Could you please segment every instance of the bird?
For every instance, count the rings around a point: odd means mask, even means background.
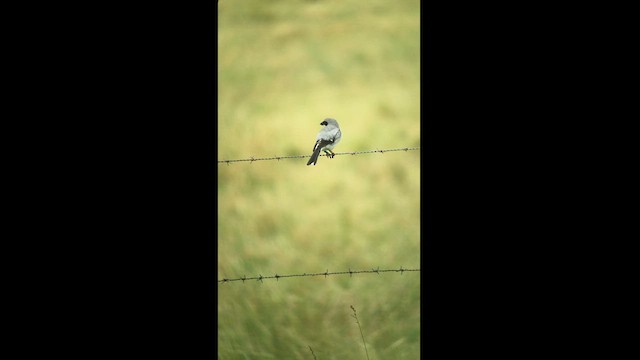
[[[324,151],[328,158],[333,158],[335,155],[332,150],[340,141],[342,136],[338,123],[334,118],[326,118],[319,124],[324,126],[317,135],[312,154],[307,164],[308,165],[312,164],[316,165],[320,151]]]

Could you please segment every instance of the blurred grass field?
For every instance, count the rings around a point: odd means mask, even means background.
[[[420,146],[419,0],[384,1],[380,0],[223,0],[218,3],[218,151],[219,160],[310,154],[322,119],[329,117],[337,118],[344,136],[335,153]],[[410,151],[328,157],[320,157],[316,166],[306,166],[307,158],[218,164],[218,279],[351,270],[420,268],[420,152]],[[371,359],[418,359],[420,352],[420,272],[298,278],[218,284],[218,359],[313,359],[309,345],[318,359],[366,359],[360,334],[349,305],[356,307]]]

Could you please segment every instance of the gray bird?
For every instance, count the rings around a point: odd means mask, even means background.
[[[327,118],[319,124],[324,126],[319,132],[316,138],[316,143],[314,144],[313,153],[307,164],[308,165],[312,164],[316,165],[320,151],[324,151],[328,157],[332,158],[336,155],[331,150],[338,144],[341,139],[341,131],[337,121],[332,118]]]

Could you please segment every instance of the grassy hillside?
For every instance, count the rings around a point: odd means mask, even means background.
[[[420,146],[419,0],[344,0],[223,0],[219,2],[218,114],[219,160],[310,154],[322,119],[332,117],[338,119],[344,137],[334,151],[345,152]],[[420,268],[420,228],[420,153],[415,151],[350,156],[320,157],[317,166],[306,166],[307,159],[245,162],[218,165],[218,279],[281,274],[294,274],[369,269]],[[371,359],[413,359],[419,357],[420,284],[418,272],[319,277],[301,277],[218,285],[218,342],[220,359],[313,359],[309,345],[319,360],[366,358],[360,334],[349,305],[356,307]]]

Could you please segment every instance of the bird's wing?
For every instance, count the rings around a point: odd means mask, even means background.
[[[321,149],[325,146],[329,144],[333,143],[333,140],[318,140],[315,145],[314,147],[314,151],[319,148],[320,149]]]

